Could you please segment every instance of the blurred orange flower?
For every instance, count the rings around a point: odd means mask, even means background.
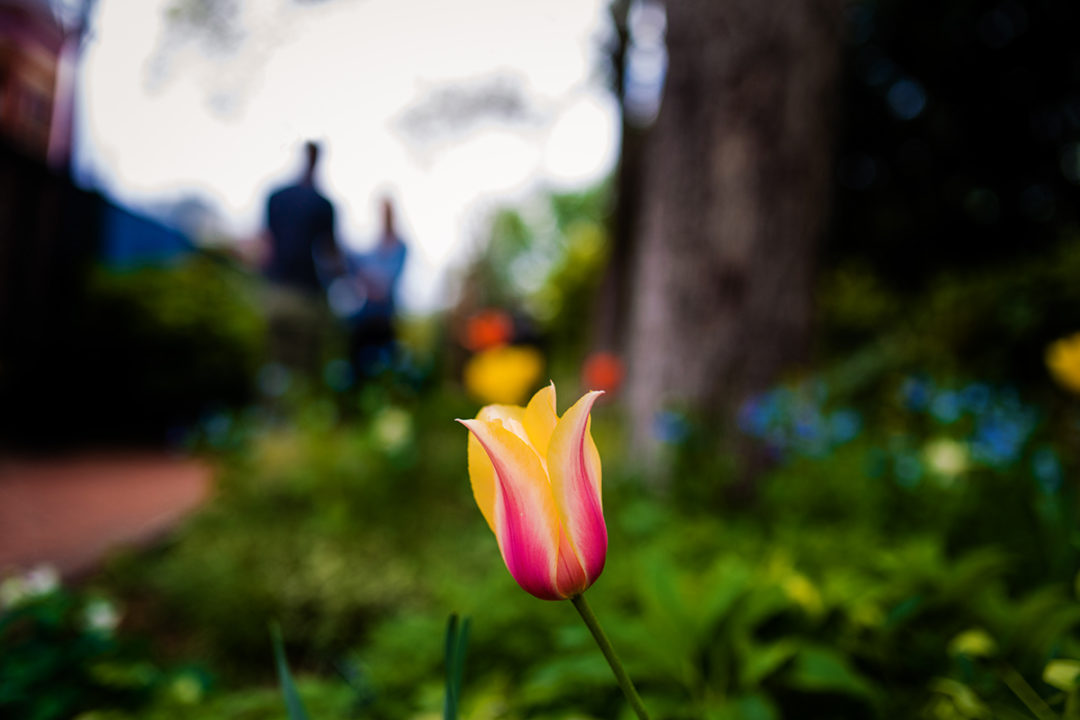
[[[1061,385],[1072,392],[1080,394],[1080,332],[1058,340],[1049,345],[1046,352],[1046,364],[1053,378]]]
[[[592,354],[586,359],[582,371],[582,383],[585,388],[601,390],[613,395],[621,386],[624,376],[624,368],[620,359],[611,352],[597,352]]]
[[[491,348],[507,344],[512,339],[514,330],[512,318],[505,312],[494,308],[478,312],[467,320],[461,339],[462,345],[467,349],[473,352],[478,352]]]

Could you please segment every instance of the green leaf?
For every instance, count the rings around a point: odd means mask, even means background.
[[[1080,689],[1074,689],[1067,694],[1063,715],[1064,720],[1080,720]]]
[[[1066,692],[1070,692],[1080,687],[1080,661],[1071,659],[1059,659],[1051,661],[1044,667],[1043,680],[1046,684]]]
[[[280,628],[275,622],[271,627],[271,633],[276,664],[289,720],[308,720],[308,718],[288,665],[283,646]]]
[[[448,619],[445,648],[446,690],[444,708],[444,720],[456,720],[463,676],[465,655],[467,647],[470,619],[466,618],[459,624],[458,616],[455,612]]]
[[[991,717],[991,712],[987,706],[969,686],[948,678],[938,678],[930,685],[933,691],[947,698],[944,702],[948,702],[953,713],[957,713],[959,717],[977,719]]]
[[[528,675],[517,692],[518,699],[528,705],[541,705],[554,702],[572,695],[588,695],[612,689],[612,671],[599,652],[589,653],[559,654],[540,665]]]
[[[801,650],[796,657],[791,671],[787,678],[788,684],[797,689],[815,692],[832,692],[869,698],[872,694],[872,688],[862,676],[853,668],[845,657],[828,648],[808,647]]]
[[[747,689],[751,689],[775,672],[799,651],[799,646],[791,640],[782,640],[768,645],[748,645],[743,651],[743,661],[740,667],[740,681],[742,686]]]
[[[984,630],[980,628],[973,628],[958,634],[949,642],[948,649],[949,654],[953,656],[962,655],[974,658],[981,657],[993,657],[997,651],[997,646],[993,638]]]
[[[706,632],[730,614],[737,602],[747,593],[752,581],[750,570],[742,562],[726,558],[712,567],[705,578],[703,590],[695,600],[695,604],[701,608],[701,632]]]
[[[704,720],[775,720],[780,716],[778,710],[767,696],[759,694],[752,694],[727,700],[720,705],[706,708],[704,714]]]

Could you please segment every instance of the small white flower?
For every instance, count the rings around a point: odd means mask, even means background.
[[[119,625],[120,616],[113,604],[104,598],[94,598],[87,603],[84,610],[85,625],[87,629],[109,634]]]
[[[58,571],[53,567],[49,565],[40,565],[30,570],[26,575],[24,579],[27,597],[35,597],[50,594],[58,589],[60,585],[60,579]]]
[[[21,576],[15,575],[6,578],[0,582],[0,609],[11,608],[29,600],[55,592],[60,586],[60,578],[56,569],[48,565],[40,565],[28,571]]]
[[[968,471],[970,460],[970,452],[967,445],[958,441],[947,438],[941,438],[928,442],[923,448],[923,459],[932,472],[944,480],[951,481]]]
[[[382,410],[373,421],[372,432],[383,448],[390,452],[395,452],[405,447],[412,440],[413,428],[412,418],[408,411],[395,407],[389,407]]]

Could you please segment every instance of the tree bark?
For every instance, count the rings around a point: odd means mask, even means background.
[[[609,9],[615,36],[610,51],[610,61],[612,73],[612,91],[618,103],[620,119],[620,144],[609,223],[610,233],[609,256],[593,310],[593,349],[623,354],[625,350],[627,312],[632,294],[631,277],[632,244],[635,238],[634,229],[640,197],[641,158],[645,129],[631,122],[626,105],[627,70],[626,65],[630,42],[629,15],[631,0],[615,0]]]
[[[667,4],[668,73],[661,110],[644,149],[642,186],[632,265],[633,293],[628,326],[628,393],[635,445],[652,456],[657,446],[651,430],[656,411],[671,407],[729,422],[740,400],[774,383],[785,369],[807,358],[816,252],[827,219],[834,91],[838,65],[842,2],[833,0],[675,0]]]

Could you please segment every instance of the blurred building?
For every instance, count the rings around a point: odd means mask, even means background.
[[[64,388],[76,387],[80,377],[79,360],[87,351],[76,339],[83,337],[80,309],[87,304],[89,274],[98,263],[121,269],[170,262],[194,250],[185,234],[116,203],[96,191],[75,187],[70,176],[72,120],[79,49],[92,0],[0,0],[0,444],[22,426],[49,427],[57,408],[64,408]]]
[[[49,156],[50,138],[61,147],[62,156],[54,158],[57,162],[66,164],[70,151],[70,142],[55,136],[64,133],[70,134],[70,122],[66,107],[70,102],[62,82],[66,80],[64,69],[68,33],[62,28],[46,0],[0,0],[0,133],[15,147],[34,157],[44,160]]]

